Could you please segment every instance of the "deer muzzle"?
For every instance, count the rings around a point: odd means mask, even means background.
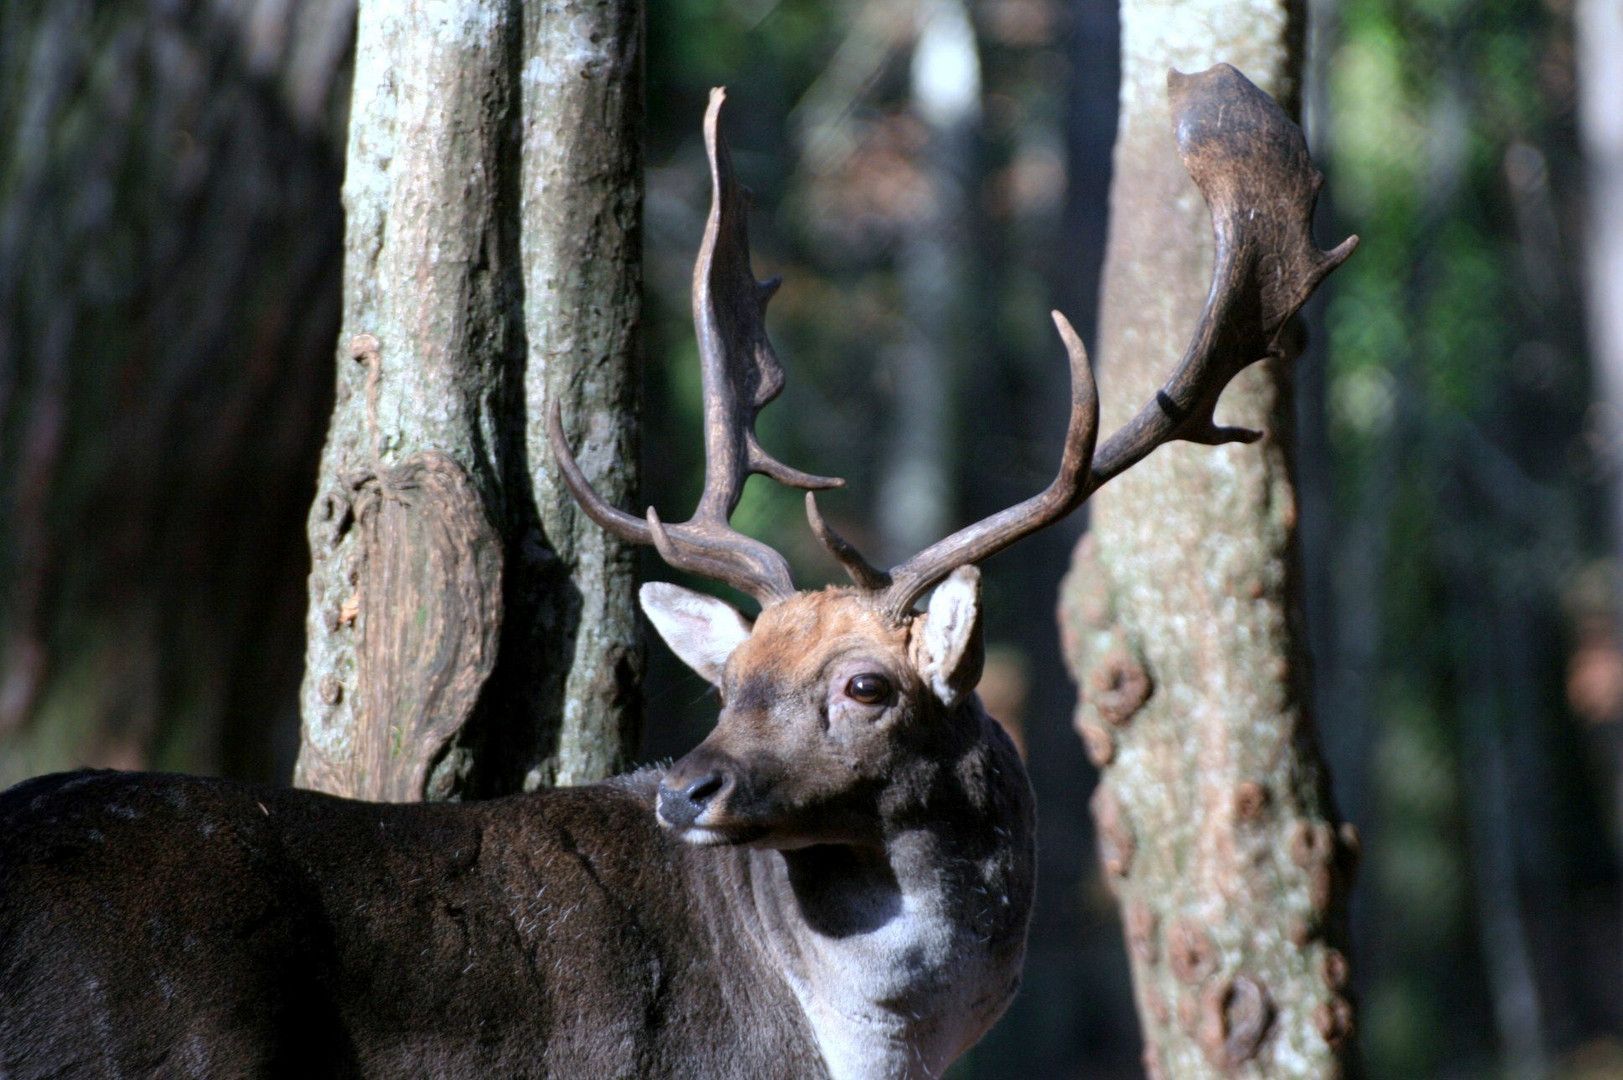
[[[726,804],[735,787],[735,770],[730,763],[704,751],[702,746],[673,765],[659,785],[656,806],[656,815],[661,825],[679,834],[686,841],[697,844],[727,843],[731,838],[724,829],[717,827],[726,816]]]
[[[679,787],[672,787],[662,783],[659,790],[657,812],[663,824],[671,827],[682,828],[694,825],[709,807],[710,799],[728,785],[728,779],[718,772],[711,772]]]

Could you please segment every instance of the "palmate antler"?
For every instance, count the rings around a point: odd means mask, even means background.
[[[881,604],[893,618],[903,617],[923,593],[958,566],[980,561],[1072,512],[1102,485],[1168,441],[1184,440],[1208,444],[1255,441],[1260,432],[1216,426],[1212,414],[1225,387],[1248,365],[1275,353],[1279,332],[1325,278],[1355,250],[1358,237],[1350,237],[1328,254],[1318,249],[1311,236],[1312,213],[1323,177],[1313,169],[1302,133],[1275,102],[1230,65],[1220,64],[1196,75],[1169,72],[1169,92],[1180,157],[1206,199],[1213,217],[1216,245],[1213,283],[1192,342],[1169,382],[1127,424],[1094,452],[1098,421],[1097,397],[1082,344],[1062,314],[1053,315],[1069,354],[1072,377],[1072,411],[1059,475],[1043,493],[946,537],[891,571]]]
[[[1168,441],[1183,440],[1207,444],[1255,441],[1261,433],[1216,425],[1213,412],[1224,389],[1247,365],[1278,352],[1278,333],[1324,279],[1354,251],[1356,236],[1325,253],[1311,240],[1311,217],[1322,178],[1312,167],[1301,131],[1274,102],[1231,66],[1222,63],[1198,75],[1168,74],[1179,155],[1205,197],[1213,216],[1216,251],[1213,285],[1190,347],[1168,382],[1127,424],[1096,450],[1098,399],[1084,347],[1065,317],[1053,316],[1070,358],[1072,410],[1058,476],[1042,493],[954,533],[887,572],[876,569],[824,522],[809,492],[806,507],[813,531],[892,620],[906,619],[921,596],[958,566],[978,562],[1071,513],[1101,486]],[[725,147],[715,131],[721,92],[715,91],[705,123],[716,198],[695,275],[695,314],[704,365],[707,465],[706,491],[692,523],[664,528],[650,510],[647,524],[608,506],[590,489],[569,455],[555,409],[549,432],[567,484],[592,518],[624,539],[655,544],[670,564],[724,581],[769,604],[794,592],[785,560],[765,545],[735,533],[726,523],[749,472],[761,472],[792,486],[816,490],[842,483],[793,471],[767,456],[753,436],[754,415],[781,390],[782,374],[763,333],[760,315],[776,284],[758,285],[750,274],[743,218],[746,197],[732,179]]]

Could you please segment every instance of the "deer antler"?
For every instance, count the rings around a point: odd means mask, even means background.
[[[1266,356],[1281,355],[1279,332],[1323,280],[1357,248],[1356,235],[1325,253],[1311,239],[1311,217],[1322,178],[1312,167],[1301,131],[1268,96],[1227,63],[1195,75],[1169,72],[1169,89],[1180,156],[1211,208],[1217,245],[1212,287],[1190,346],[1167,384],[1097,451],[1098,398],[1082,342],[1060,312],[1052,313],[1070,359],[1072,411],[1058,476],[1043,492],[941,540],[887,573],[874,567],[824,522],[810,493],[806,509],[814,533],[892,620],[904,620],[920,596],[958,566],[978,562],[1067,515],[1101,486],[1168,441],[1183,440],[1207,444],[1255,441],[1261,433],[1216,425],[1213,413],[1222,392],[1241,370]],[[734,531],[728,523],[749,474],[757,472],[803,490],[841,486],[844,481],[801,473],[766,455],[753,431],[756,414],[782,389],[783,374],[762,327],[765,306],[779,283],[756,283],[749,267],[746,219],[748,192],[737,184],[716,122],[725,93],[713,90],[704,126],[713,179],[713,205],[694,275],[694,313],[701,354],[706,420],[706,486],[691,521],[665,527],[651,508],[645,522],[611,507],[591,488],[569,453],[556,405],[549,419],[549,436],[565,482],[592,520],[626,540],[655,545],[669,564],[733,585],[768,606],[794,592],[787,562],[769,546]]]
[[[1094,465],[1095,489],[1137,462],[1162,443],[1178,439],[1211,445],[1256,441],[1262,433],[1216,425],[1212,416],[1221,393],[1241,370],[1265,356],[1278,355],[1278,333],[1328,275],[1351,255],[1359,241],[1352,235],[1330,252],[1320,251],[1311,236],[1312,214],[1323,178],[1312,166],[1302,132],[1274,101],[1228,64],[1192,75],[1169,71],[1168,82],[1180,157],[1211,208],[1216,242],[1213,284],[1188,352],[1162,391],[1100,449]]]
[[[781,392],[785,376],[764,331],[764,311],[780,281],[756,282],[750,268],[747,227],[750,193],[736,182],[725,140],[718,133],[718,117],[726,92],[712,90],[703,128],[712,176],[712,206],[694,272],[692,301],[701,362],[705,418],[706,480],[700,503],[688,523],[664,525],[650,506],[645,522],[610,505],[590,486],[568,449],[556,403],[549,417],[549,438],[565,484],[591,519],[626,541],[654,545],[669,565],[723,582],[755,597],[764,607],[795,592],[787,561],[768,545],[732,530],[729,522],[750,473],[758,473],[799,489],[824,489],[843,485],[843,480],[810,475],[780,463],[761,447],[754,429],[757,413]]]
[[[1085,349],[1071,324],[1056,310],[1051,314],[1068,352],[1071,375],[1071,411],[1059,472],[1044,492],[956,532],[929,547],[889,572],[889,583],[880,596],[879,605],[894,621],[904,619],[919,597],[958,566],[978,562],[1067,515],[1083,503],[1096,485],[1089,482],[1099,417],[1097,393]]]
[[[1191,345],[1168,383],[1119,431],[1094,452],[1098,418],[1096,394],[1082,344],[1061,314],[1053,315],[1069,354],[1072,377],[1072,415],[1058,476],[1043,493],[944,538],[885,575],[871,567],[826,527],[817,530],[849,569],[859,585],[872,589],[889,577],[877,602],[894,621],[905,618],[921,595],[958,566],[981,560],[1071,513],[1097,489],[1166,442],[1179,439],[1208,444],[1254,441],[1260,432],[1216,426],[1213,415],[1219,397],[1235,375],[1255,361],[1279,353],[1278,334],[1324,278],[1354,251],[1358,237],[1351,237],[1330,252],[1321,252],[1311,238],[1311,217],[1322,177],[1313,169],[1301,131],[1272,100],[1230,65],[1220,64],[1195,76],[1170,71],[1168,81],[1180,157],[1207,200],[1214,222],[1216,253],[1213,284]]]

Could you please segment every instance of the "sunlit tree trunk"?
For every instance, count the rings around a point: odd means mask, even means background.
[[[1623,567],[1623,109],[1623,69],[1617,61],[1623,46],[1623,9],[1605,0],[1580,0],[1575,9],[1580,97],[1580,127],[1587,174],[1586,313],[1598,395],[1603,402],[1603,448],[1611,474],[1614,559]],[[1623,741],[1612,728],[1614,791],[1613,822],[1617,835],[1623,836]],[[1594,634],[1615,654],[1623,637],[1623,627],[1615,627],[1608,641],[1605,632]],[[1610,710],[1612,725],[1617,724],[1615,704]]]
[[[1265,429],[1269,437],[1256,445],[1167,446],[1102,492],[1064,588],[1061,619],[1082,698],[1077,724],[1102,775],[1093,804],[1102,864],[1122,909],[1144,1039],[1146,1072],[1152,1077],[1341,1077],[1354,1063],[1343,914],[1356,843],[1349,829],[1338,830],[1310,718],[1297,560],[1288,367],[1260,364],[1240,376],[1223,399],[1218,422]],[[1227,60],[1294,112],[1299,95],[1301,10],[1278,0],[1194,4],[1131,0],[1122,7],[1122,92],[1100,326],[1099,365],[1106,432],[1151,398],[1184,352],[1211,280],[1212,230],[1206,206],[1176,157],[1166,92],[1167,68],[1196,71]]]
[[[640,656],[635,647],[629,554],[570,508],[544,444],[545,416],[558,406],[582,467],[607,498],[623,501],[635,487],[634,398],[640,275],[641,7],[636,3],[469,1],[428,6],[397,0],[361,3],[345,195],[347,218],[344,329],[339,338],[337,398],[309,528],[312,562],[299,784],[383,800],[443,798],[598,779],[623,764],[636,713]]]
[[[1587,176],[1586,312],[1598,396],[1603,403],[1603,450],[1610,476],[1613,566],[1623,569],[1623,110],[1623,71],[1618,62],[1623,43],[1623,10],[1606,0],[1578,0],[1574,11],[1577,42],[1581,133]],[[1595,711],[1598,739],[1610,749],[1613,836],[1623,838],[1623,732],[1614,691],[1608,704]],[[1607,661],[1591,661],[1591,668],[1613,669],[1623,648],[1623,589],[1614,584],[1613,603],[1618,605],[1610,629],[1590,629],[1588,655],[1606,656]]]

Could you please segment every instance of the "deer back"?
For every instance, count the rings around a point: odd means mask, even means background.
[[[825,1075],[809,1024],[761,947],[762,930],[753,923],[748,861],[740,852],[695,850],[654,823],[656,773],[644,772],[599,785],[467,805],[386,805],[198,778],[83,772],[33,781],[0,795],[0,1074],[9,1077],[152,1074],[233,1076],[796,1077]]]

